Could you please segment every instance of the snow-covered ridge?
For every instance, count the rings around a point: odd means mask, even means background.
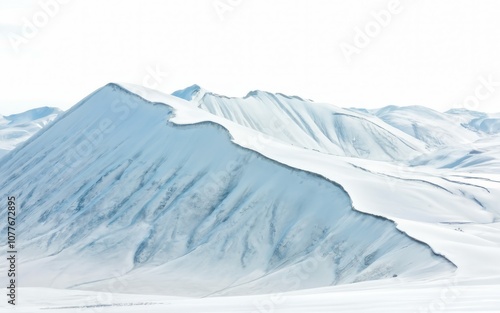
[[[195,85],[173,93],[173,95],[189,101],[194,105],[218,116],[225,118],[289,144],[335,155],[357,157],[378,160],[402,161],[411,156],[416,156],[426,152],[425,145],[414,138],[372,116],[344,109],[328,104],[314,103],[295,96],[289,96],[260,91],[249,92],[244,98],[227,97],[208,92]]]
[[[413,166],[425,165],[437,168],[453,168],[486,173],[500,166],[500,119],[497,114],[490,114],[462,109],[454,109],[443,113],[435,111],[429,108],[416,106],[404,107],[389,106],[381,109],[367,111],[368,114],[373,114],[389,124],[426,143],[431,151],[412,159],[407,163]]]
[[[494,135],[500,132],[500,119],[498,115],[459,109],[454,109],[444,113],[438,112],[426,107],[414,106],[405,107],[389,106],[376,110],[356,109],[343,109],[328,104],[314,103],[296,96],[289,96],[261,91],[253,91],[242,97],[228,97],[210,92],[197,85],[172,93],[174,96],[187,100],[195,106],[249,128],[254,129],[281,142],[334,155],[354,157],[373,160],[402,162],[412,165],[428,165],[441,168],[467,167],[484,172],[490,167],[500,165],[498,141]],[[479,151],[474,154],[469,151]]]
[[[370,112],[387,123],[424,142],[434,149],[441,147],[446,147],[464,144],[469,144],[487,136],[493,134],[500,132],[500,119],[494,115],[462,109],[454,109],[443,113],[435,111],[429,108],[418,106],[401,107],[393,106],[389,106],[384,108],[376,110],[370,110]]]

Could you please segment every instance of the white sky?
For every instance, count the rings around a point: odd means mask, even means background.
[[[169,93],[196,83],[211,91],[230,96],[244,96],[248,91],[258,89],[300,96],[345,107],[380,107],[388,105],[425,105],[441,111],[466,103],[465,107],[492,112],[499,112],[500,86],[482,87],[482,80],[500,81],[500,0],[466,1],[457,0],[429,1],[401,0],[401,12],[391,14],[391,21],[347,62],[340,47],[341,43],[353,45],[356,28],[364,29],[376,20],[370,13],[386,10],[391,1],[277,0],[73,0],[58,6],[58,10],[44,25],[42,4],[58,0],[0,0],[0,113],[5,115],[44,105],[67,109],[91,92],[109,82],[147,83]],[[38,18],[42,23],[35,36],[20,44],[16,52],[8,36],[21,35],[26,21]],[[157,84],[147,76],[155,67],[167,74]],[[231,10],[218,15],[215,4],[233,5]]]

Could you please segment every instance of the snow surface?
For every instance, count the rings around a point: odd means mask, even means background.
[[[255,294],[286,292],[287,301],[272,308],[279,312],[313,312],[340,311],[389,312],[448,310],[481,312],[500,310],[498,295],[500,283],[500,166],[494,116],[460,112],[435,113],[416,108],[386,109],[382,120],[368,112],[356,111],[258,91],[241,98],[229,98],[208,93],[197,85],[169,95],[137,86],[110,84],[95,92],[0,161],[1,193],[9,194],[16,190],[26,213],[21,216],[23,285],[28,301],[33,310],[59,307],[56,312],[70,311],[96,293],[38,288],[46,287],[149,294],[138,297],[114,294],[124,306],[98,306],[105,312],[158,311],[257,312],[271,296]],[[154,295],[211,296],[200,300],[166,298]],[[457,128],[466,135],[451,146]],[[102,302],[90,300],[91,306]]]
[[[124,294],[39,288],[21,288],[19,292],[22,300],[15,312],[55,312],[64,313],[83,312],[122,313],[133,312],[206,313],[224,313],[245,312],[252,313],[275,312],[300,313],[331,312],[349,312],[398,313],[409,312],[413,313],[428,312],[498,312],[500,305],[500,287],[494,279],[469,280],[465,281],[451,279],[426,282],[402,282],[381,281],[338,286],[264,295],[197,298],[184,298],[165,296]],[[2,301],[0,307],[6,307]]]
[[[477,140],[481,137],[478,132],[466,127],[471,120],[463,121],[464,115],[450,114],[435,111],[429,108],[417,106],[405,107],[390,106],[374,111],[374,114],[385,122],[420,140],[424,142],[431,148],[446,146],[453,146],[459,144],[470,143]]]
[[[46,107],[41,107],[17,114],[6,116],[0,116],[0,157],[1,157],[21,143],[25,141],[55,119],[62,111],[56,108]]]

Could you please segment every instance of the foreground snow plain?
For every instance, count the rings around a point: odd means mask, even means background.
[[[408,282],[384,281],[368,282],[274,294],[243,296],[196,298],[187,298],[151,295],[124,294],[42,288],[20,288],[19,293],[22,300],[14,312],[57,312],[61,313],[88,312],[116,313],[120,312],[183,313],[205,312],[210,313],[232,313],[236,312],[259,313],[277,312],[281,313],[372,312],[402,313],[407,312],[421,313],[428,312],[499,312],[500,302],[500,288],[497,277],[490,279],[468,280],[442,279],[431,281]],[[3,302],[0,307],[8,309]]]
[[[330,270],[314,263],[307,268],[307,259],[294,260],[297,285],[294,292],[288,290],[279,271],[266,275],[259,271],[252,273],[239,283],[224,283],[214,292],[192,294],[198,298],[180,298],[152,295],[127,295],[131,292],[148,293],[134,290],[133,281],[140,283],[140,278],[166,275],[174,268],[183,268],[179,281],[199,265],[192,263],[197,253],[191,253],[169,270],[140,269],[131,275],[106,279],[105,272],[93,275],[104,275],[104,280],[95,284],[82,284],[71,288],[115,292],[120,289],[123,294],[44,288],[44,281],[35,281],[30,277],[25,279],[33,288],[19,288],[20,301],[19,312],[47,311],[62,312],[88,311],[113,312],[390,312],[499,312],[500,276],[500,178],[495,145],[488,142],[486,151],[493,160],[479,160],[471,167],[452,168],[440,165],[453,163],[453,155],[432,159],[432,148],[371,116],[322,105],[320,112],[300,110],[309,107],[300,102],[289,107],[284,115],[274,112],[279,118],[261,126],[248,117],[260,115],[261,111],[224,115],[222,108],[231,108],[232,104],[211,102],[213,111],[200,107],[199,98],[187,97],[181,98],[136,86],[123,84],[104,87],[114,89],[121,88],[157,105],[165,105],[174,111],[167,121],[179,125],[213,123],[228,130],[233,143],[293,169],[300,169],[327,179],[339,187],[333,199],[348,195],[353,210],[393,221],[398,229],[415,240],[407,242],[410,253],[404,258],[397,253],[407,238],[376,245],[383,257],[378,262],[390,265],[391,257],[397,257],[398,262],[416,263],[416,268],[387,266],[390,270],[377,277],[373,268],[354,273],[343,283],[378,278],[382,280],[329,287],[309,288],[329,284],[322,280]],[[55,277],[40,275],[41,279],[49,278],[65,289],[76,273],[56,253],[38,260],[34,252],[25,267],[33,273],[40,267],[59,274]],[[317,131],[304,131],[304,125],[326,125],[321,119],[330,110],[350,121],[358,121],[355,132],[339,138],[316,136]],[[300,115],[311,120],[289,129],[297,135],[281,136],[279,123],[290,126],[287,117],[296,109]],[[356,138],[365,134],[376,134],[375,138],[362,138],[357,140],[374,143],[372,153],[366,154],[357,143],[344,140],[350,136]],[[407,153],[417,155],[425,152],[428,157],[421,166],[411,167],[401,161]],[[427,248],[447,259],[444,263],[433,258],[434,266],[425,267]],[[334,134],[353,124],[336,121],[334,130],[323,129],[325,134]],[[35,247],[44,242],[34,235],[29,245]],[[399,238],[384,226],[385,238]],[[156,123],[149,110],[144,112],[143,118]],[[126,265],[125,260],[114,258],[105,261]],[[371,230],[382,224],[369,222],[364,226]],[[168,288],[160,284],[155,288],[168,295]],[[276,291],[284,291],[278,295],[254,295]],[[404,275],[391,277],[395,267]],[[478,152],[470,156],[477,159],[483,151],[478,145]],[[249,97],[269,97],[264,93],[255,93]],[[345,220],[346,225],[357,225],[350,218]],[[259,259],[253,262],[257,269],[264,259]],[[241,252],[244,256],[248,250],[243,244]],[[21,149],[18,156],[29,158]],[[143,254],[139,253],[137,260],[143,262]],[[36,138],[26,146],[38,144]],[[4,162],[16,163],[13,157]],[[420,242],[422,250],[417,247],[414,242]],[[116,240],[118,233],[107,240]],[[365,239],[360,231],[360,243]],[[87,245],[76,246],[80,251]],[[34,212],[33,220],[41,214]],[[138,235],[145,230],[138,227]],[[232,148],[227,148],[225,153],[231,153]],[[462,153],[468,153],[466,144]],[[358,235],[350,232],[348,238]],[[289,141],[298,137],[300,142]],[[482,171],[475,170],[478,163]],[[203,146],[203,137],[198,145]],[[117,288],[122,284],[128,288]]]

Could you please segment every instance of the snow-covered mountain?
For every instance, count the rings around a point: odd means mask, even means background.
[[[392,277],[425,276],[429,273],[452,272],[455,267],[446,259],[433,253],[429,247],[401,233],[389,220],[353,211],[351,199],[342,186],[314,174],[291,168],[231,142],[229,132],[215,122],[181,126],[171,123],[173,115],[178,116],[181,108],[190,109],[190,103],[170,96],[163,104],[149,102],[116,85],[108,85],[87,98],[25,145],[4,158],[0,171],[7,176],[0,189],[7,194],[16,193],[25,212],[18,222],[23,235],[24,285],[100,290],[116,275],[129,284],[120,291],[191,295],[203,295],[237,289],[233,292],[257,293],[281,291]],[[293,273],[309,262],[316,262],[318,269],[315,274],[293,286]],[[45,269],[43,274],[29,275],[39,271],[40,265]],[[196,109],[196,113],[209,116],[206,112]]]
[[[56,118],[62,111],[56,108],[48,107],[42,107],[27,111],[22,113],[5,116],[0,115],[0,157],[1,157],[21,143],[25,141]]]
[[[440,279],[469,282],[473,279],[492,279],[490,285],[499,285],[500,233],[500,166],[494,162],[481,162],[483,171],[467,163],[462,166],[442,166],[440,152],[454,148],[449,145],[457,134],[451,126],[455,120],[414,108],[386,110],[382,119],[372,114],[265,92],[252,92],[243,98],[228,98],[210,93],[196,86],[168,95],[138,86],[109,84],[87,97],[62,116],[0,160],[0,192],[4,195],[16,194],[23,212],[18,221],[22,244],[23,286],[102,290],[137,293],[196,296],[219,295],[244,295],[285,291],[383,279],[390,282],[420,281],[424,284]],[[488,145],[488,155],[496,161],[499,157],[492,143],[496,137],[483,129],[460,126],[471,142]],[[471,125],[475,118],[490,119],[486,115],[463,120],[458,124]],[[418,131],[409,126],[412,122],[418,125]],[[424,130],[436,127],[436,134]]]
[[[188,100],[198,107],[209,112],[265,134],[289,144],[335,155],[389,161],[398,161],[405,160],[410,156],[417,156],[426,151],[424,145],[415,139],[369,115],[347,110],[328,104],[315,103],[297,97],[258,91],[254,91],[242,98],[230,98],[207,92],[201,87],[196,85],[176,92],[172,95]]]

